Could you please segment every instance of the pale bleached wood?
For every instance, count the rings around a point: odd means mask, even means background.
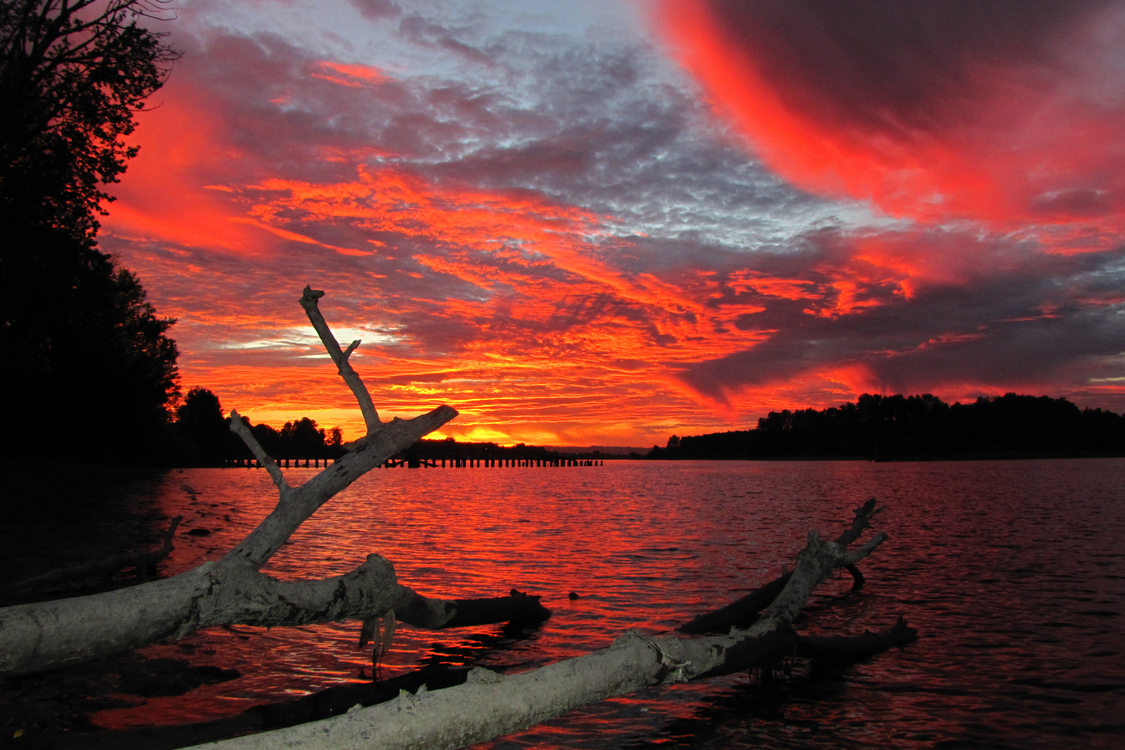
[[[357,707],[339,716],[292,727],[196,746],[197,750],[253,750],[278,749],[359,750],[363,748],[460,748],[525,729],[594,701],[629,693],[644,687],[702,679],[747,670],[786,655],[799,644],[791,623],[815,588],[836,568],[851,564],[880,545],[885,535],[850,554],[847,546],[858,539],[876,511],[873,500],[858,510],[851,526],[835,541],[825,542],[812,530],[786,585],[760,619],[747,629],[731,629],[729,633],[685,638],[677,634],[649,635],[628,632],[606,649],[518,674],[503,676],[480,668],[472,671],[466,684],[439,690],[400,694],[397,699],[365,708]]]
[[[170,638],[179,638],[201,627],[250,622],[275,625],[304,623],[326,619],[363,619],[397,607],[436,628],[453,619],[455,606],[441,600],[431,600],[395,583],[389,562],[375,568],[390,570],[390,576],[374,576],[369,566],[342,577],[281,585],[257,571],[318,508],[364,474],[455,417],[458,412],[444,405],[413,419],[379,422],[369,395],[332,336],[316,303],[324,294],[306,288],[301,303],[360,406],[368,426],[368,434],[351,444],[346,455],[298,487],[290,487],[274,460],[258,444],[241,416],[232,411],[232,431],[239,434],[270,473],[280,497],[273,511],[253,531],[218,562],[210,562],[171,578],[105,593],[0,609],[0,675],[20,674],[49,669]],[[505,612],[510,597],[498,597]]]
[[[361,620],[395,610],[403,622],[432,630],[457,625],[460,609],[477,602],[426,597],[398,582],[390,562],[378,555],[369,555],[364,563],[346,574],[317,580],[280,581],[238,562],[209,562],[171,578],[94,595],[7,607],[0,611],[0,674],[24,674],[106,655],[156,641],[178,639],[203,628],[226,625],[285,626],[349,620]],[[511,595],[490,600],[502,614],[501,621],[525,619],[538,620],[549,614],[534,597]]]
[[[277,463],[261,445],[252,432],[248,421],[235,410],[231,410],[230,419],[230,430],[237,435],[250,450],[252,454],[262,467],[266,470],[283,498],[290,488]]]
[[[337,367],[339,373],[352,392],[359,406],[369,433],[379,425],[380,421],[369,392],[358,374],[350,364],[349,357],[360,344],[358,340],[352,342],[346,351],[342,351],[337,340],[319,309],[319,301],[326,293],[321,290],[314,290],[309,286],[305,286],[300,302],[326,350]]]

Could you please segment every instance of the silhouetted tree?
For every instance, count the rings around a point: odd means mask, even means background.
[[[1012,394],[979,398],[973,403],[948,405],[931,394],[909,396],[864,394],[854,403],[826,409],[771,412],[759,420],[756,430],[671,438],[665,448],[654,447],[648,458],[686,458],[741,459],[783,457],[842,457],[903,458],[935,456],[1056,455],[1090,452],[1119,454],[1125,451],[1125,417],[1099,409],[1081,411],[1068,400]]]
[[[250,429],[255,439],[271,455],[285,459],[337,458],[344,454],[342,430],[337,426],[328,431],[318,427],[316,421],[306,416],[294,421],[288,421],[278,430],[266,424],[255,424]],[[249,451],[244,447],[235,446],[229,457],[251,458]]]
[[[135,128],[134,114],[161,85],[176,54],[163,44],[160,36],[139,23],[170,11],[169,0],[7,0],[0,4],[0,201],[6,214],[23,217],[23,222],[61,229],[89,245],[94,241],[103,202],[112,200],[102,186],[116,182],[137,149],[123,141]]]
[[[224,418],[219,398],[208,389],[197,387],[191,389],[176,412],[176,433],[179,438],[180,452],[177,463],[191,465],[218,465],[237,452],[237,438],[230,432],[228,419]]]
[[[74,248],[74,239],[49,231],[45,234],[63,246],[39,245],[35,247],[55,262],[49,272],[0,277],[0,357],[6,365],[0,369],[0,406],[9,420],[21,426],[17,439],[5,448],[20,453],[37,452],[105,458],[120,457],[140,451],[149,455],[167,419],[167,408],[178,395],[177,347],[165,333],[174,321],[157,316],[136,278],[128,271],[115,268],[104,254],[85,248]]]
[[[286,422],[280,432],[285,445],[283,454],[292,457],[322,457],[325,453],[325,432],[317,427],[317,423],[308,417],[304,417],[295,422]]]
[[[175,343],[165,335],[173,320],[157,316],[136,277],[96,249],[97,216],[109,197],[103,186],[115,182],[136,150],[123,142],[134,127],[134,113],[161,84],[175,55],[138,21],[160,13],[166,0],[5,0],[0,3],[0,355],[0,397],[6,417],[21,428],[18,434],[6,433],[4,450],[118,458],[153,449],[178,392]]]
[[[282,438],[280,433],[268,424],[256,424],[250,429],[255,438],[269,454],[280,457],[287,457],[288,453],[282,448]],[[250,456],[248,449],[244,454],[248,457]]]

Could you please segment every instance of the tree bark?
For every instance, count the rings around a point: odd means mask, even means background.
[[[824,542],[811,530],[805,548],[798,554],[796,567],[757,621],[747,629],[732,628],[728,634],[683,638],[676,634],[649,636],[629,632],[605,649],[516,675],[502,676],[480,667],[471,671],[465,684],[431,692],[420,690],[371,707],[352,710],[340,716],[283,729],[197,746],[214,750],[259,750],[265,748],[456,748],[506,735],[568,712],[578,706],[649,686],[702,679],[743,671],[795,653],[803,640],[792,630],[792,623],[815,587],[837,567],[853,566],[887,538],[879,532],[860,548],[848,551],[877,511],[873,499],[858,510],[851,526],[834,541]],[[805,649],[839,653],[856,644],[856,639],[834,643],[804,638]],[[902,621],[883,642],[898,642],[914,635]],[[852,652],[870,651],[879,644],[869,638]]]
[[[180,638],[200,628],[235,623],[266,625],[302,624],[352,618],[365,619],[395,610],[399,619],[426,628],[449,627],[458,622],[501,622],[512,618],[541,619],[549,614],[534,597],[500,597],[495,600],[452,601],[429,599],[397,583],[391,563],[373,554],[357,569],[345,575],[318,581],[280,582],[257,571],[311,514],[352,482],[456,416],[456,410],[444,405],[411,420],[379,421],[366,388],[348,361],[358,342],[341,351],[317,306],[324,293],[306,287],[300,302],[362,410],[369,430],[349,447],[345,456],[298,487],[290,487],[276,464],[257,443],[237,412],[232,412],[231,426],[267,468],[280,494],[276,507],[253,531],[218,562],[210,562],[171,578],[104,593],[0,609],[0,676],[42,671],[167,639]]]
[[[494,622],[543,620],[551,614],[533,597],[517,593],[491,599],[451,600],[428,598],[397,582],[391,563],[377,555],[370,555],[364,564],[344,575],[313,581],[278,581],[246,565],[209,562],[173,578],[95,595],[15,606],[0,610],[0,674],[25,674],[102,656],[156,641],[178,639],[201,628],[234,624],[265,626],[296,625],[374,617],[394,609],[397,619],[420,628],[439,629]]]

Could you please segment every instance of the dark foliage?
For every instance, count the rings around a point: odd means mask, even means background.
[[[328,431],[318,427],[316,421],[305,416],[294,422],[285,422],[280,431],[264,424],[253,425],[251,431],[262,446],[272,457],[282,459],[293,458],[335,458],[343,454],[342,434],[339,428],[333,428]],[[248,449],[241,447],[237,457],[250,457]]]
[[[161,0],[138,2],[110,1],[6,0],[0,4],[0,356],[6,364],[0,377],[0,407],[17,430],[6,431],[3,452],[115,460],[149,458],[159,452],[160,437],[178,392],[175,343],[165,334],[174,321],[157,315],[136,277],[95,248],[98,215],[109,198],[103,186],[115,182],[136,150],[123,142],[134,127],[134,113],[161,84],[174,54],[137,21],[161,9]]]
[[[118,459],[133,456],[151,456],[167,419],[167,406],[178,396],[177,345],[165,334],[174,321],[157,315],[133,273],[115,267],[107,255],[78,244],[73,238],[49,228],[23,234],[24,238],[36,237],[30,249],[6,247],[0,259],[0,352],[5,365],[0,372],[0,398],[6,419],[20,430],[5,432],[5,453],[39,453],[96,459]]]
[[[671,438],[665,448],[654,447],[649,458],[686,458],[731,459],[826,457],[887,459],[902,458],[1072,455],[1119,455],[1125,453],[1125,417],[1100,409],[1080,409],[1066,399],[1009,394],[999,397],[981,397],[973,403],[950,405],[933,396],[885,396],[865,394],[856,402],[821,410],[776,411],[759,420],[757,429]]]
[[[161,13],[163,0],[72,0],[6,0],[0,4],[0,211],[25,223],[67,231],[81,242],[92,246],[98,227],[96,216],[104,211],[102,203],[113,199],[103,187],[117,181],[137,149],[123,141],[135,128],[134,114],[162,84],[175,54],[163,44],[160,36],[138,23]]]
[[[183,403],[177,410],[173,441],[169,448],[170,458],[175,464],[187,466],[211,466],[220,465],[229,459],[239,455],[242,449],[241,442],[229,429],[229,420],[224,417],[219,399],[215,394],[204,388],[197,387],[191,389],[186,396]]]
[[[230,419],[225,417],[218,397],[207,388],[195,387],[190,390],[176,413],[176,420],[165,448],[164,461],[181,466],[221,466],[234,461],[252,458],[250,451],[237,436],[230,431]],[[337,458],[343,454],[342,433],[338,426],[328,430],[319,428],[315,420],[305,417],[285,424],[280,431],[266,424],[253,425],[250,430],[268,454],[275,459],[324,459]]]
[[[470,462],[480,465],[501,465],[514,462],[549,465],[591,463],[614,457],[604,455],[598,451],[560,451],[541,446],[531,446],[521,443],[511,446],[501,446],[493,442],[458,442],[451,437],[440,440],[432,439],[422,439],[405,451],[394,457],[393,461],[406,461],[408,465],[437,465],[444,461],[456,465],[464,465]]]

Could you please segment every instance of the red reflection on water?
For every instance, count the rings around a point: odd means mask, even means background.
[[[401,581],[427,595],[448,597],[502,595],[514,586],[542,596],[554,615],[536,632],[501,637],[499,625],[443,634],[400,627],[383,673],[389,677],[429,660],[520,670],[604,647],[626,628],[664,630],[773,578],[801,547],[810,527],[835,534],[865,498],[875,494],[886,509],[878,521],[892,537],[863,567],[869,582],[860,595],[848,595],[846,575],[819,591],[801,628],[816,632],[855,633],[888,626],[901,613],[923,634],[919,643],[837,672],[795,675],[777,685],[755,686],[738,676],[670,690],[647,691],[594,706],[505,740],[503,744],[585,747],[602,744],[608,734],[649,744],[686,736],[702,747],[891,745],[922,748],[945,742],[992,744],[1097,744],[1112,734],[1106,720],[1125,706],[1125,639],[1116,625],[1125,608],[1125,552],[1113,543],[1125,532],[1125,460],[1106,461],[882,464],[860,462],[698,463],[619,462],[596,468],[396,470],[375,471],[328,504],[280,552],[269,568],[278,577],[325,576],[349,570],[374,551],[393,561]],[[357,649],[358,623],[266,630],[239,627],[202,632],[176,644],[152,647],[151,651],[239,669],[243,677],[178,697],[96,715],[103,726],[126,726],[205,719],[370,675],[369,655]],[[211,537],[183,537],[169,568],[180,571],[238,538],[273,506],[273,488],[262,471],[218,470],[171,473],[164,486],[165,510],[185,513],[185,528],[213,528]]]
[[[685,495],[700,489],[670,476],[621,474],[620,465],[607,467],[391,470],[375,471],[321,509],[270,562],[265,571],[284,579],[333,576],[356,567],[372,551],[391,559],[402,582],[429,596],[453,598],[504,595],[513,587],[540,595],[554,614],[542,629],[494,651],[488,644],[473,649],[471,641],[495,634],[499,626],[436,634],[401,626],[382,664],[384,677],[412,669],[429,656],[452,664],[531,665],[576,656],[606,645],[625,629],[668,630],[733,591],[744,591],[774,574],[805,533],[804,525],[794,525],[783,535],[763,516],[757,523],[762,539],[723,540],[720,529],[732,520],[721,504],[706,510]],[[194,663],[235,667],[244,673],[236,681],[199,688],[186,697],[153,700],[141,707],[100,712],[96,721],[107,728],[175,722],[236,712],[253,702],[272,700],[371,675],[370,654],[357,649],[359,623],[333,624],[296,628],[265,629],[242,627],[210,630],[173,644],[151,647],[146,653],[187,657]],[[184,529],[211,529],[206,537],[185,536],[178,544],[167,572],[177,572],[222,554],[273,507],[274,490],[263,472],[227,469],[184,472],[165,486],[166,511],[185,514]],[[291,482],[314,473],[304,469],[292,472]]]

